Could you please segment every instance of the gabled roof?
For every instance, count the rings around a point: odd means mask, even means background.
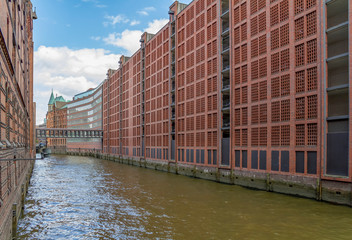
[[[48,105],[55,105],[56,107],[57,103],[61,103],[60,105],[62,106],[66,104],[67,103],[65,99],[61,96],[57,96],[55,97],[54,98],[53,89],[49,100]]]
[[[63,101],[55,101],[55,107],[59,109],[62,109],[67,107],[67,103]]]
[[[66,102],[64,98],[61,96],[57,97],[56,97],[54,101],[56,102],[57,101],[62,102]]]

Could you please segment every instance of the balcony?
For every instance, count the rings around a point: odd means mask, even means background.
[[[328,61],[328,89],[326,90],[334,88],[338,86],[348,85],[349,83],[349,64],[348,55],[345,55],[338,58],[335,58],[332,62],[332,60]]]
[[[222,111],[225,112],[229,112],[230,110],[230,97],[227,95],[223,95],[222,107]]]
[[[222,130],[226,130],[230,129],[230,118],[229,117],[227,118],[224,117],[223,119]]]
[[[174,65],[176,60],[176,58],[175,53],[172,53],[171,58],[171,64]]]
[[[172,80],[171,87],[171,92],[175,92],[176,85],[174,80],[173,82]]]
[[[332,1],[331,0],[326,2],[327,18],[327,28],[331,28],[332,27],[348,21],[348,15],[349,3],[348,5],[349,0],[346,0]]]
[[[222,73],[226,73],[230,71],[230,66],[228,65],[226,66],[224,66],[222,70]]]
[[[228,20],[229,16],[229,9],[227,8],[226,10],[226,8],[222,10],[221,18],[227,18]]]
[[[176,42],[174,38],[171,40],[171,50],[174,51],[175,50]]]
[[[171,78],[174,79],[175,77],[176,71],[175,66],[172,66],[171,69]]]
[[[221,3],[221,13],[222,15],[228,12],[229,12],[229,0],[222,0]]]
[[[231,71],[230,70],[230,63],[229,56],[223,56],[222,65],[222,71],[223,73]]]
[[[349,45],[348,22],[339,25],[335,27],[328,29],[327,33],[328,47],[328,58],[332,58],[340,55],[348,53],[349,49]]]
[[[346,85],[346,87],[341,86],[340,88],[333,89],[328,92],[328,117],[348,116],[349,114],[349,92],[348,85]]]
[[[229,38],[230,40],[229,36],[227,36],[223,38],[222,43],[222,54],[224,54],[229,53],[230,47],[230,42]]]
[[[175,24],[173,22],[171,25],[171,37],[175,36],[176,30]]]
[[[175,122],[173,122],[172,125],[171,130],[171,134],[174,135],[175,133]]]
[[[228,20],[224,20],[223,18],[222,23],[222,35],[224,36],[229,34],[229,29],[230,25]]]
[[[230,79],[226,77],[223,77],[222,86],[222,92],[225,93],[230,92]]]

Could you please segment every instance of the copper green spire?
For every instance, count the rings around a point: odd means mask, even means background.
[[[49,100],[48,106],[49,105],[55,104],[54,103],[55,97],[54,99],[53,89]]]

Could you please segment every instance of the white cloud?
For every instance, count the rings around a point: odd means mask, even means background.
[[[105,20],[106,19],[109,21],[103,23],[106,28],[109,24],[114,26],[115,25],[118,23],[128,23],[130,20],[124,16],[122,15],[111,16],[107,15],[109,16],[105,16]]]
[[[167,19],[157,19],[153,20],[154,21],[148,23],[148,28],[145,29],[145,33],[146,32],[154,34],[158,32],[161,28],[167,24],[169,20]]]
[[[146,7],[141,10],[137,11],[137,13],[144,16],[148,16],[150,12],[154,11],[157,9],[154,7]]]
[[[147,16],[150,14],[146,11],[142,10],[141,11],[137,11],[137,13],[141,15]]]
[[[97,41],[101,40],[101,37],[99,36],[92,36],[91,39],[95,41]]]
[[[134,26],[140,24],[140,21],[134,20],[133,19],[130,23],[131,26]]]
[[[71,100],[74,95],[87,90],[88,88],[95,87],[101,83],[106,77],[107,70],[110,68],[117,68],[120,55],[111,54],[111,53],[103,49],[87,49],[73,50],[66,47],[52,47],[40,46],[34,55],[34,77],[35,81],[34,92],[34,101],[37,102],[37,124],[42,123],[46,113],[47,105],[51,92],[51,89],[54,89],[54,93],[64,96],[67,100]]]
[[[126,29],[121,33],[114,33],[108,34],[110,35],[102,40],[107,44],[112,45],[126,49],[128,51],[128,55],[134,53],[138,48],[139,50],[140,45],[139,41],[141,36],[143,32],[138,30],[130,30]]]
[[[154,7],[148,7],[144,8],[144,10],[150,12],[150,11],[154,11],[157,9]]]
[[[168,19],[156,19],[151,22],[148,23],[148,27],[142,31],[138,30],[130,30],[126,29],[121,33],[112,33],[107,36],[109,37],[103,38],[103,41],[107,44],[123,48],[128,51],[129,56],[130,55],[132,54],[140,48],[140,41],[139,43],[140,38],[144,31],[145,32],[146,32],[154,34],[158,32],[168,21]]]
[[[101,4],[99,0],[81,0],[82,2],[95,4],[95,7],[98,8],[107,8],[107,5],[103,4]],[[75,5],[75,7],[80,7],[79,3],[78,5]]]

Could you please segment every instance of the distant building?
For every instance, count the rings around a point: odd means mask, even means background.
[[[102,130],[102,85],[100,85],[94,89],[92,88],[84,92],[78,94],[74,96],[71,102],[67,104],[67,128],[72,129],[98,130]],[[78,148],[101,149],[102,147],[102,140],[99,138],[77,138],[73,139],[67,139],[67,148]]]
[[[58,96],[54,97],[54,95],[52,91],[48,104],[48,111],[46,117],[47,120],[46,125],[47,128],[67,128],[67,102],[62,96]],[[48,138],[47,141],[48,146],[55,147],[65,147],[66,145],[66,139],[64,138]]]
[[[46,117],[44,120],[44,123],[37,125],[36,124],[36,128],[46,128],[47,122],[46,121]]]
[[[36,136],[36,145],[39,145],[37,144],[42,143],[46,144],[47,143],[47,139],[45,138],[37,138]],[[46,126],[46,118],[44,118],[44,123],[37,125],[36,124],[36,129],[45,128],[46,128],[47,124]]]

